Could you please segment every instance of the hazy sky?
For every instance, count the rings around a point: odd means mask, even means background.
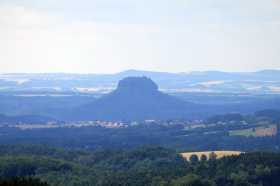
[[[0,73],[13,72],[67,72],[90,73],[110,73],[130,69],[153,70],[159,71],[182,72],[200,70],[247,71],[253,71],[263,69],[280,69],[280,0],[275,0],[0,0]]]

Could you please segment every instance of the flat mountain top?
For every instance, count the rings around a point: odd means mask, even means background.
[[[158,91],[158,87],[157,84],[150,79],[146,77],[129,77],[124,79],[123,79],[119,81],[117,89],[117,91],[123,91],[138,92],[153,92]]]

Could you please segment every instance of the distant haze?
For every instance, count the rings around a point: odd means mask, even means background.
[[[141,1],[131,0],[49,0],[40,1],[35,0],[0,0],[0,73],[17,72],[60,72],[83,73],[112,73],[130,69],[136,69],[158,71],[179,72],[213,70],[232,71],[255,71],[265,69],[280,69],[280,2],[276,0],[144,0]]]

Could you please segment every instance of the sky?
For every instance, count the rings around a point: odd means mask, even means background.
[[[37,0],[0,0],[0,73],[16,73],[20,72],[29,73],[63,72],[68,73],[114,73],[129,69],[134,69],[155,71],[178,72],[216,70],[225,71],[256,71],[266,69],[280,69],[280,0],[140,0]]]

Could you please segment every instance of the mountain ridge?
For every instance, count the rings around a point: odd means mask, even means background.
[[[129,70],[113,74],[31,74],[0,74],[0,92],[22,92],[26,91],[37,92],[48,91],[56,93],[62,92],[83,93],[107,93],[112,90],[117,86],[118,81],[124,78],[134,76],[140,77],[144,76],[152,78],[158,85],[161,89],[167,92],[204,92],[227,93],[235,93],[268,94],[280,94],[280,70],[266,70],[254,72],[233,72],[211,71],[195,71],[187,73],[179,73],[159,72],[135,70]]]
[[[75,115],[73,115],[75,119],[84,120],[131,120],[162,119],[195,118],[196,114],[192,112],[194,108],[199,107],[196,104],[189,102],[184,101],[172,96],[163,93],[159,91],[157,85],[150,79],[146,77],[129,77],[120,81],[118,85],[117,89],[110,93],[89,104],[79,108],[74,111]]]

